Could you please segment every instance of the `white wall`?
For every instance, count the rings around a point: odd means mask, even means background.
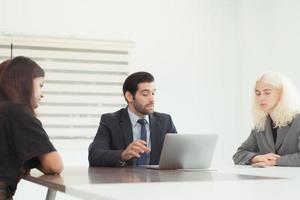
[[[117,0],[104,1],[94,0],[81,1],[61,0],[46,1],[30,0],[26,1],[10,0],[1,0],[1,19],[4,19],[0,26],[1,32],[11,34],[52,36],[117,40],[130,40],[136,43],[133,53],[133,70],[146,70],[151,72],[155,75],[157,84],[157,111],[172,113],[172,116],[179,132],[206,133],[221,133],[219,147],[230,146],[231,141],[224,138],[237,131],[235,122],[237,110],[236,91],[237,76],[236,53],[236,5],[234,0],[176,0],[168,1],[154,0],[150,1],[142,0],[131,0],[127,1]],[[233,151],[227,148],[226,155],[218,158],[218,151],[215,161],[231,163],[231,155]]]
[[[299,1],[295,0],[153,0],[112,0],[108,1],[100,0],[53,0],[49,1],[29,0],[0,0],[0,33],[5,34],[50,36],[134,41],[136,45],[133,52],[133,66],[132,71],[145,70],[152,72],[156,76],[157,94],[157,110],[171,114],[179,132],[206,133],[219,133],[219,139],[214,160],[214,165],[225,165],[232,164],[231,157],[237,147],[249,133],[251,127],[249,107],[249,94],[255,75],[267,69],[278,69],[289,75],[300,85],[300,80],[297,80],[299,60],[298,52],[300,46]],[[86,165],[87,150],[69,150],[61,149],[66,165]],[[37,187],[22,183],[15,199],[21,199],[22,195],[28,195],[28,190]],[[38,195],[44,195],[41,191]]]
[[[236,135],[239,140],[244,140],[247,136],[251,127],[251,124],[246,122],[251,121],[251,115],[249,106],[250,102],[250,91],[253,87],[253,84],[256,76],[261,73],[268,70],[277,70],[289,76],[299,89],[300,87],[300,81],[299,77],[300,73],[300,58],[299,54],[300,50],[300,22],[299,24],[300,16],[300,1],[294,0],[287,0],[283,1],[279,0],[253,0],[249,1],[245,0],[241,0],[238,4],[238,19],[239,35],[238,48],[239,50],[237,58],[239,63],[239,67],[242,73],[240,77],[241,81],[241,85],[239,93],[242,103],[241,112],[244,120],[243,120],[240,128],[241,134]]]

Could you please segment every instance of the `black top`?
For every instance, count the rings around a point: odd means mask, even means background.
[[[275,126],[272,119],[271,120],[271,127],[273,136],[274,144],[276,144],[277,136],[277,131],[278,127],[275,127]]]
[[[22,105],[8,102],[2,102],[0,105],[0,181],[4,182],[8,185],[8,189],[12,194],[15,192],[17,184],[24,173],[24,171],[40,166],[39,156],[49,152],[56,151],[49,139],[48,136],[42,126],[41,122],[34,116],[28,112],[27,113]]]

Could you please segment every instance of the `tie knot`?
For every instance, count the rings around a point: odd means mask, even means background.
[[[144,119],[139,119],[137,122],[142,125],[144,125],[148,122]]]

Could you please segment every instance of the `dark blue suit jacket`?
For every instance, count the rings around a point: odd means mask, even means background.
[[[121,153],[133,140],[133,135],[132,126],[126,107],[118,111],[113,113],[103,114],[101,118],[99,127],[96,135],[93,142],[89,145],[89,162],[90,166],[120,166]],[[150,160],[150,164],[158,164],[159,162],[161,152],[164,139],[166,133],[175,133],[177,132],[170,115],[156,112],[149,115],[149,119],[151,136],[151,145]],[[132,159],[128,161],[127,160],[126,165],[133,165],[135,160],[136,159]]]

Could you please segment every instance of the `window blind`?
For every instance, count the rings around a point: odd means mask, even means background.
[[[122,85],[129,72],[130,62],[130,51],[133,47],[133,43],[129,41],[113,41],[83,40],[59,38],[25,37],[7,37],[0,40],[1,59],[11,55],[14,57],[20,55],[29,57],[36,61],[46,72],[44,88],[44,97],[40,106],[37,110],[38,116],[51,139],[81,139],[94,137],[98,127],[101,114],[108,112],[112,112],[126,105],[122,93]],[[2,54],[2,49],[8,49],[8,52]],[[6,38],[9,42],[6,44]]]
[[[0,62],[2,62],[2,61],[7,59],[11,57],[11,43],[10,39],[12,38],[5,36],[0,36]]]

